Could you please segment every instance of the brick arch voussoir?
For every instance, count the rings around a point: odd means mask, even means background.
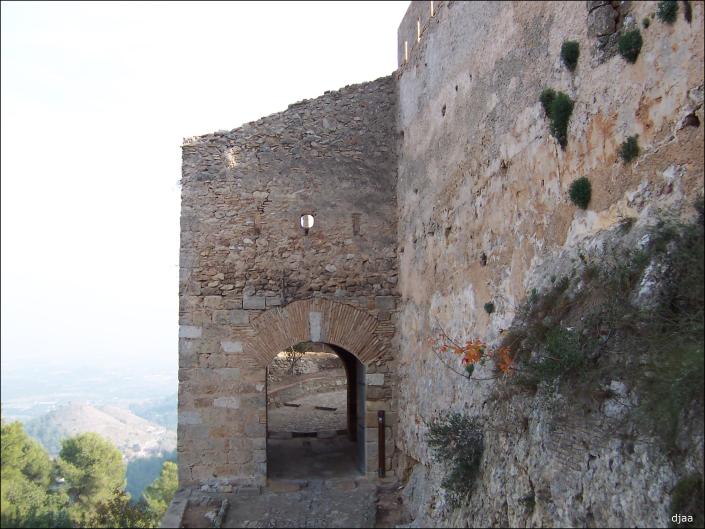
[[[269,309],[251,322],[254,334],[245,344],[244,352],[264,367],[270,364],[278,353],[294,344],[312,339],[309,326],[309,314],[314,311],[321,314],[320,341],[339,346],[356,356],[362,363],[367,364],[385,353],[387,344],[376,335],[378,320],[368,313],[351,305],[325,299],[314,298],[292,302],[286,306]]]

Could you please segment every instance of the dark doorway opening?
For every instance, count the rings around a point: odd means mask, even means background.
[[[328,343],[301,342],[278,354],[267,369],[267,476],[272,479],[308,479],[342,477],[356,477],[365,470],[365,402],[364,393],[365,367],[353,354],[344,349]]]

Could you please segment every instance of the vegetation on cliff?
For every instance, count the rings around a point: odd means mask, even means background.
[[[566,409],[584,409],[599,416],[600,423],[609,425],[606,435],[622,441],[625,447],[644,442],[657,448],[671,463],[682,482],[673,491],[673,508],[688,504],[689,512],[702,513],[702,501],[684,493],[702,483],[702,476],[687,476],[689,447],[702,425],[704,402],[704,324],[705,228],[703,199],[696,204],[697,219],[689,223],[665,216],[650,228],[632,234],[634,219],[625,219],[590,252],[580,250],[568,276],[551,278],[551,286],[542,291],[534,290],[518,310],[514,323],[495,347],[473,338],[464,345],[441,330],[440,337],[430,340],[435,354],[451,369],[472,381],[499,379],[492,398],[496,403],[517,390],[529,401],[557,394]],[[438,459],[449,467],[445,484],[451,504],[470,492],[476,471],[477,437],[493,426],[477,417],[443,416],[430,424],[428,440]],[[494,377],[460,372],[443,356],[450,352],[459,355],[464,365],[482,365],[486,359],[493,359]],[[473,426],[471,434],[464,434],[466,421]],[[460,474],[464,475],[464,488],[458,486]]]

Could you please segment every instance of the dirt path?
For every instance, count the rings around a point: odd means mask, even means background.
[[[290,400],[286,403],[298,407],[284,406],[270,408],[268,412],[268,431],[273,432],[310,432],[345,429],[347,425],[346,419],[347,409],[347,395],[345,390],[341,391],[313,394]],[[335,408],[333,409],[320,409],[316,407]]]

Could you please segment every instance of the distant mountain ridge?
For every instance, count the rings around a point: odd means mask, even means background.
[[[127,410],[113,406],[96,407],[87,403],[73,402],[61,406],[41,416],[26,422],[25,427],[28,434],[39,441],[51,455],[58,455],[61,448],[61,439],[85,432],[95,432],[114,443],[128,461],[140,458],[155,457],[176,449],[176,432],[142,418]]]
[[[172,394],[158,399],[147,399],[138,403],[129,404],[129,409],[135,414],[143,418],[172,430],[177,430],[177,393]]]

